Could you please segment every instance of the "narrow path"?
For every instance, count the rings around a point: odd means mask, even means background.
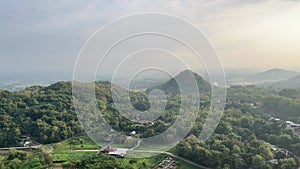
[[[128,150],[133,150],[140,146],[140,144],[142,140],[143,139],[139,139],[137,143],[138,144],[133,147],[134,148],[132,148]]]
[[[98,152],[100,150],[68,150],[71,152]]]
[[[0,148],[0,150],[6,150],[15,149],[19,150],[30,149],[37,149],[41,146],[33,146],[29,147],[12,147]]]

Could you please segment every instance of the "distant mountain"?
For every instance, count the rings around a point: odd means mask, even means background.
[[[299,75],[299,73],[298,72],[281,69],[275,68],[273,69],[267,70],[263,72],[253,74],[246,76],[237,77],[233,79],[230,79],[231,84],[239,84],[237,83],[244,84],[257,84],[268,83],[272,83],[284,80],[286,80],[292,77]]]
[[[276,69],[272,69],[259,73],[258,73],[253,76],[252,75],[252,80],[257,81],[269,80],[272,81],[288,79],[294,76],[299,75],[299,73],[298,72],[275,68]]]
[[[300,88],[300,75],[298,75],[293,77],[292,77],[286,80],[282,80],[271,85],[272,86],[282,88]]]
[[[185,70],[177,75],[177,76],[171,79],[165,83],[161,85],[154,87],[150,88],[147,90],[148,92],[154,89],[159,89],[167,93],[178,93],[180,92],[179,87],[176,81],[181,82],[181,84],[185,86],[187,89],[186,91],[189,93],[194,93],[193,89],[191,88],[193,87],[191,83],[194,78],[196,82],[200,93],[209,93],[210,91],[210,83],[203,79],[202,77],[195,73],[190,70]]]

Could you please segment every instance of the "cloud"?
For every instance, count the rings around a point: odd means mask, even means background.
[[[248,0],[244,1],[238,0],[211,0],[189,1],[180,0],[166,1],[155,0],[153,1],[147,1],[135,0],[131,1],[115,0],[104,0],[100,1],[94,0],[89,1],[79,0],[64,0],[54,1],[50,0],[40,1],[36,0],[32,1],[26,1],[6,0],[0,2],[0,55],[1,61],[0,65],[1,69],[9,70],[11,68],[23,70],[34,69],[37,65],[41,65],[35,69],[46,69],[53,70],[59,67],[72,70],[75,59],[82,45],[89,36],[100,27],[114,19],[127,15],[140,12],[160,12],[174,14],[189,20],[202,30],[210,38],[217,48],[223,59],[225,66],[232,67],[270,66],[270,59],[274,60],[273,66],[293,66],[300,65],[300,60],[295,57],[300,53],[297,45],[300,40],[298,18],[299,14],[299,3],[295,0],[268,0],[258,1]],[[262,60],[258,64],[257,60],[258,58]],[[16,60],[20,63],[16,66]]]

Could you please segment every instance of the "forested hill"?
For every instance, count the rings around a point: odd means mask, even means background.
[[[282,88],[292,88],[299,89],[300,87],[300,75],[297,76],[296,76],[289,78],[290,79],[280,81],[273,84],[271,86]]]
[[[195,80],[197,84],[199,92],[202,93],[209,94],[210,90],[210,83],[197,74],[189,70],[186,70],[182,72],[175,77],[171,79],[167,82],[161,85],[154,87],[151,88],[147,90],[148,92],[154,89],[159,89],[165,92],[166,93],[171,93],[176,94],[181,92],[177,83],[178,82],[186,88],[187,88],[186,92],[190,93],[194,93],[193,87],[191,84],[192,80]]]
[[[296,168],[299,160],[287,157],[278,149],[275,150],[273,145],[290,150],[296,155],[300,155],[300,140],[292,128],[286,128],[285,121],[269,120],[269,117],[262,113],[260,107],[265,112],[275,116],[286,115],[282,113],[288,113],[293,118],[297,116],[299,108],[300,92],[293,90],[283,90],[279,92],[270,88],[259,88],[255,86],[236,86],[228,89],[228,98],[224,114],[217,128],[212,136],[203,143],[199,143],[198,136],[205,122],[210,105],[209,97],[203,97],[201,101],[201,107],[195,122],[187,137],[183,140],[172,150],[175,154],[211,168],[235,168],[239,169],[248,168]],[[59,82],[47,87],[33,86],[18,92],[11,92],[0,90],[0,147],[17,146],[21,134],[30,134],[34,140],[43,144],[57,142],[64,140],[78,133],[84,132],[77,119],[72,102],[72,87],[70,82]],[[160,117],[154,121],[152,125],[137,124],[121,116],[115,108],[111,96],[111,83],[107,82],[96,82],[95,91],[98,105],[104,115],[103,116],[114,129],[124,134],[127,134],[134,130],[138,132],[134,137],[145,138],[161,133],[170,127],[178,115],[178,110],[180,106],[180,97],[174,93],[170,96],[165,110]],[[149,106],[146,92],[130,92],[132,105],[141,110],[147,110]],[[201,84],[199,90],[205,92],[209,91],[209,83],[205,81],[199,76],[188,71],[184,71],[175,78],[180,78],[188,85],[188,79],[195,76],[198,84]],[[160,143],[172,141],[177,132],[184,131],[184,125],[180,125],[176,130],[172,131],[175,135],[170,135],[165,139],[156,141]],[[162,85],[161,88],[171,92],[176,89],[174,79]],[[278,159],[278,165],[271,163],[271,159]],[[274,106],[279,106],[280,112],[273,109]],[[193,117],[187,117],[186,121],[191,122]],[[128,140],[118,140],[119,144]],[[187,97],[183,96],[183,99],[194,99]]]
[[[19,138],[23,134],[29,134],[34,140],[44,144],[56,142],[64,140],[78,133],[83,132],[83,130],[77,118],[72,102],[72,86],[71,82],[58,82],[47,87],[35,86],[29,87],[22,91],[12,92],[0,90],[0,147],[14,146],[18,145]],[[114,107],[111,95],[111,83],[99,81],[95,86],[95,92],[97,99],[98,106],[106,112],[106,116],[109,120],[116,128],[121,130],[125,128],[130,130],[132,129],[125,126],[133,125],[130,122],[118,115],[117,111]],[[143,92],[131,92],[130,95],[133,106],[140,110],[147,110],[150,106],[147,98],[147,94]],[[209,84],[197,74],[193,74],[189,71],[184,71],[174,79],[184,80],[187,76],[195,76],[199,85],[202,86],[199,89],[204,92],[209,91]],[[161,87],[166,92],[176,90],[177,82],[173,79],[161,86]],[[169,119],[163,119],[166,121],[173,121]],[[169,106],[170,109],[175,106]],[[176,113],[176,110],[171,111]]]
[[[37,141],[41,143],[51,143],[63,140],[83,131],[77,119],[77,117],[72,104],[72,88],[70,82],[58,82],[47,87],[35,86],[29,87],[24,90],[16,92],[12,92],[0,90],[0,147],[15,146],[17,145],[19,137],[23,134],[29,134]],[[98,82],[95,89],[97,97],[103,100],[109,100],[110,86],[110,82]]]
[[[0,146],[3,147],[16,145],[21,134],[29,134],[39,142],[45,143],[49,143],[63,140],[73,135],[82,131],[81,127],[77,121],[75,113],[71,103],[71,84],[67,82],[59,82],[48,87],[32,86],[18,92],[11,92],[0,90]]]

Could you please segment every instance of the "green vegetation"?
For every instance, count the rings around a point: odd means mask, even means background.
[[[272,85],[272,86],[282,88],[292,88],[299,89],[300,87],[300,75],[296,76],[290,78],[286,80],[282,80],[273,84]]]
[[[180,166],[180,169],[199,169],[199,168],[185,162],[181,160],[179,160],[178,162],[177,160],[177,165]]]
[[[53,161],[54,163],[59,162],[63,162],[77,160],[83,159],[90,156],[95,154],[95,152],[81,152],[65,151],[63,152],[54,152],[53,157]]]
[[[78,150],[82,149],[87,150],[94,150],[99,148],[99,146],[95,143],[84,133],[80,134],[79,134],[61,142],[50,145],[54,148],[55,153],[56,152],[57,152],[69,150]]]
[[[289,118],[294,118],[293,121],[295,121],[299,108],[294,107],[299,100],[293,102],[290,98],[279,96],[284,94],[289,97],[295,97],[295,93],[286,90],[282,91],[277,91],[271,88],[260,88],[253,86],[242,87],[240,86],[235,86],[229,89],[227,104],[223,117],[213,135],[203,143],[198,143],[197,133],[192,133],[183,141],[178,144],[175,151],[177,155],[184,157],[200,164],[214,168],[275,168],[279,166],[287,165],[291,168],[297,168],[298,164],[298,158],[292,158],[288,159],[278,147],[287,149],[291,151],[296,155],[300,155],[299,148],[300,141],[299,137],[292,128],[287,128],[285,121],[271,120],[267,113],[276,117],[282,117],[283,120]],[[196,123],[194,131],[201,130],[201,125]],[[277,159],[279,164],[270,163],[272,159]],[[290,164],[283,164],[287,161]]]
[[[209,84],[199,76],[185,71],[177,77],[160,86],[154,87],[146,91],[130,91],[130,100],[133,106],[143,112],[149,110],[150,106],[148,98],[151,89],[163,89],[167,94],[167,102],[166,109],[161,114],[151,125],[132,122],[121,115],[117,110],[113,102],[111,94],[111,84],[107,82],[97,82],[95,89],[98,106],[107,122],[118,132],[127,135],[132,131],[136,131],[135,138],[147,138],[163,132],[173,124],[177,117],[183,100],[189,102],[195,99],[195,95],[180,96],[177,90],[178,86],[175,81],[176,78],[185,79],[195,75],[201,94],[201,106],[199,110],[189,106],[185,111],[190,112],[199,112],[197,117],[189,116],[182,120],[178,128],[165,138],[159,138],[152,141],[162,147],[171,143],[187,126],[183,124],[190,124],[193,120],[195,123],[187,136],[173,148],[171,152],[201,165],[213,168],[234,168],[238,169],[249,168],[297,168],[299,161],[294,155],[300,156],[300,139],[293,128],[288,128],[284,120],[289,120],[300,123],[299,115],[300,105],[300,91],[295,89],[288,89],[280,90],[272,88],[264,88],[253,86],[234,86],[228,89],[228,97],[224,114],[214,134],[204,142],[199,142],[198,138],[210,108]],[[2,152],[0,156],[0,169],[15,168],[49,168],[57,163],[61,164],[66,168],[147,168],[153,168],[167,156],[160,155],[149,158],[134,159],[130,158],[115,158],[104,154],[96,155],[96,152],[87,150],[96,150],[100,147],[92,141],[83,131],[82,127],[78,121],[72,102],[71,83],[67,82],[59,82],[47,87],[33,86],[19,92],[11,92],[0,90],[0,147],[20,146],[20,136],[24,134],[30,135],[32,140],[43,145],[38,150],[22,151],[13,149],[8,152]],[[111,146],[121,148],[130,141],[126,139],[116,139]],[[180,168],[193,168],[182,161],[177,161]],[[106,139],[97,128],[91,128],[90,133],[100,133],[102,139]],[[137,149],[156,149],[156,144],[149,146],[141,146]],[[289,149],[290,153],[287,157],[282,149]],[[271,116],[282,120],[271,120]],[[85,119],[89,122],[95,117]],[[136,145],[136,140],[129,144]],[[154,104],[159,101],[154,98]],[[124,108],[130,112],[130,108]]]
[[[99,169],[107,169],[111,168],[126,169],[149,169],[153,168],[161,162],[165,157],[164,155],[159,155],[154,157],[148,158],[141,158],[137,159],[127,158],[123,159],[117,158],[112,157],[105,154],[100,154],[102,155],[97,155],[91,156],[83,160],[75,160],[64,163],[64,167],[84,168]]]
[[[29,134],[34,140],[43,144],[56,142],[64,140],[72,136],[77,133],[82,132],[82,130],[76,116],[71,100],[72,97],[71,92],[71,83],[60,82],[48,87],[44,87],[34,86],[22,91],[12,93],[7,91],[0,91],[0,147],[17,146],[19,138],[22,134]]]
[[[293,97],[298,97],[300,96],[295,96],[294,94],[289,96],[291,98],[283,97],[285,96],[272,95],[263,99],[263,111],[275,117],[278,117],[284,120],[289,120],[300,123],[299,113],[300,107],[300,99],[293,99]]]
[[[39,169],[43,167],[42,162],[41,164],[40,153],[37,151],[22,151],[14,149],[9,150],[6,154],[0,155],[0,169],[24,169]]]

